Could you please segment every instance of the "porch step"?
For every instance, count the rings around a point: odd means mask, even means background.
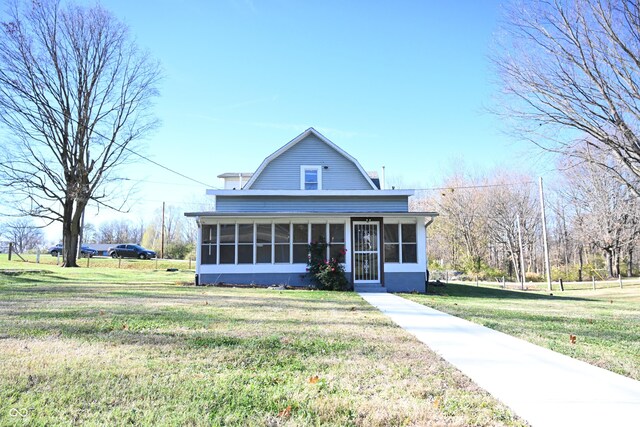
[[[360,283],[354,285],[354,291],[357,292],[367,292],[386,293],[387,291],[385,287],[378,283]]]

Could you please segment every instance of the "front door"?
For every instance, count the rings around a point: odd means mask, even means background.
[[[380,283],[380,265],[379,261],[380,255],[380,223],[377,221],[353,221],[353,245],[354,267],[354,283]]]

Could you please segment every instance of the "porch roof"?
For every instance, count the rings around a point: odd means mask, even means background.
[[[306,217],[312,218],[323,217],[385,217],[389,218],[416,217],[429,217],[434,218],[440,215],[436,212],[346,212],[226,212],[206,211],[204,212],[185,212],[184,215],[188,217],[220,217],[225,218],[232,217],[255,218],[267,218]]]
[[[401,196],[413,196],[416,191],[403,189],[401,190],[250,190],[221,190],[207,189],[205,194],[216,196],[241,196],[245,197],[258,196],[280,196],[303,197],[318,197],[341,196],[352,197],[357,196],[378,197]]]

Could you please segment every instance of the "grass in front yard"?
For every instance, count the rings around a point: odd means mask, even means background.
[[[93,257],[91,258],[81,258],[77,260],[78,268],[110,268],[126,270],[140,270],[144,271],[159,270],[165,270],[168,268],[174,268],[182,270],[191,270],[195,269],[195,260],[161,259],[140,260],[133,258],[114,259],[109,257]],[[21,254],[22,259],[14,254],[11,261],[8,261],[8,254],[0,254],[0,269],[38,269],[36,268],[51,269],[60,268],[56,262],[62,262],[62,258],[53,257],[48,253],[42,253],[39,258],[34,254]]]
[[[596,290],[554,291],[552,296],[547,292],[525,292],[450,283],[443,287],[430,286],[428,295],[402,295],[407,298],[428,306],[514,336],[640,381],[640,286],[628,286],[623,289],[613,288]],[[571,335],[576,336],[574,344],[570,339]]]
[[[161,284],[194,283],[194,271],[177,267],[187,261],[165,261],[163,266],[160,262],[156,270],[155,260],[123,260],[122,263],[130,263],[128,268],[117,268],[118,260],[106,259],[91,261],[90,267],[86,267],[81,260],[79,268],[64,268],[53,264],[35,263],[35,257],[29,263],[14,259],[8,262],[6,254],[0,254],[0,285],[7,283],[21,284],[25,286],[35,286],[46,283],[50,283],[58,285],[67,284],[133,284]],[[177,271],[167,271],[167,267],[179,270]]]
[[[497,401],[354,294],[311,291],[279,291],[181,286],[166,284],[143,285],[118,283],[86,284],[67,283],[43,274],[40,282],[12,281],[23,276],[4,278],[0,286],[0,425],[114,424],[151,425],[334,425],[338,426],[437,425],[522,425],[521,421]]]

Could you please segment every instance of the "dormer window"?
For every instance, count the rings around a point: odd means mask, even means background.
[[[302,190],[322,190],[322,170],[321,166],[302,165],[300,169],[300,186]]]

